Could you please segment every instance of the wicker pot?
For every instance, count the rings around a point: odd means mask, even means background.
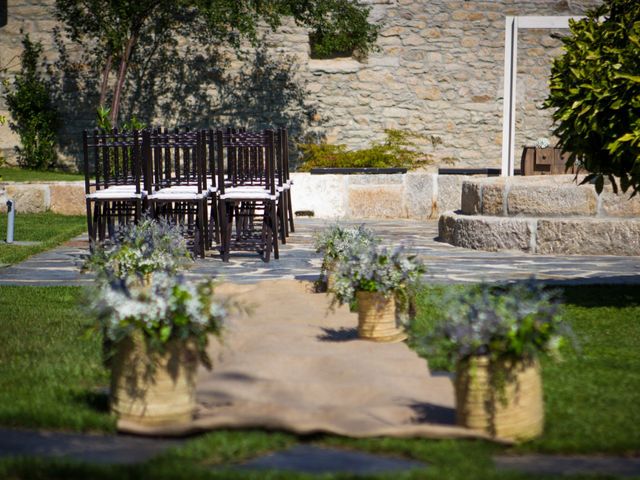
[[[396,320],[396,308],[394,296],[386,297],[382,293],[374,292],[357,291],[356,296],[358,307],[358,329],[359,337],[368,340],[379,342],[398,342],[406,339],[407,335],[398,327]]]
[[[458,424],[471,429],[485,431],[496,437],[517,441],[525,441],[540,435],[543,430],[544,415],[539,360],[498,361],[490,364],[488,357],[478,356],[458,364],[455,386],[456,400],[456,415]]]
[[[144,426],[165,426],[190,423],[195,407],[195,380],[198,362],[197,352],[191,342],[171,341],[162,354],[149,352],[141,334],[119,341],[111,366],[111,411],[124,421]]]

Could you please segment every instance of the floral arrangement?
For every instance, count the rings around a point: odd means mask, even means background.
[[[217,301],[214,297],[214,284],[211,280],[195,283],[185,282],[181,276],[172,275],[165,272],[158,272],[152,276],[148,285],[142,284],[133,277],[100,283],[97,292],[91,296],[89,308],[97,319],[97,328],[101,330],[109,344],[113,345],[142,331],[147,344],[151,350],[160,352],[171,340],[194,341],[203,364],[208,367],[212,365],[206,353],[208,334],[220,335],[223,321],[232,305]]]
[[[351,252],[369,248],[378,244],[378,239],[374,236],[373,232],[362,225],[355,227],[344,227],[338,224],[336,224],[316,234],[315,239],[315,243],[316,253],[323,253],[323,260],[321,268],[321,278],[326,278],[329,273],[334,270],[338,264],[350,258]]]
[[[160,271],[174,273],[193,259],[192,258],[180,228],[169,223],[165,220],[156,220],[145,217],[138,223],[134,225],[129,225],[119,229],[113,242],[103,247],[97,247],[85,264],[85,269],[96,272],[99,279],[109,281],[113,279],[124,279],[131,276],[143,278],[154,272]]]
[[[535,147],[538,148],[542,149],[543,148],[547,148],[550,146],[550,142],[548,138],[544,137],[541,137],[537,139],[535,143]]]
[[[339,263],[335,271],[336,277],[332,292],[334,296],[334,301],[340,304],[351,303],[355,300],[356,291],[378,292],[387,296],[394,295],[404,309],[408,308],[410,294],[419,283],[425,268],[416,256],[405,255],[402,246],[392,251],[386,248],[380,248],[374,245],[361,245],[360,247],[352,249],[349,257]]]
[[[489,356],[490,361],[533,358],[540,353],[546,353],[557,356],[566,339],[572,337],[570,327],[561,320],[558,292],[546,290],[532,278],[528,282],[496,287],[484,284],[447,299],[444,309],[444,317],[424,339],[426,353],[439,363],[446,359],[447,365],[451,367],[474,356]]]

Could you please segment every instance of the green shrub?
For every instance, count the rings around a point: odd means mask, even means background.
[[[606,0],[602,6],[589,12],[585,19],[570,22],[570,35],[562,37],[565,53],[554,61],[550,83],[550,93],[545,103],[545,108],[556,108],[552,118],[558,123],[554,133],[559,139],[559,145],[566,151],[572,152],[566,166],[572,166],[578,159],[590,174],[584,181],[595,180],[598,193],[602,190],[605,178],[609,178],[615,190],[617,177],[623,192],[631,187],[636,194],[640,188],[640,56],[640,3],[636,0]]]
[[[18,157],[18,162],[21,167],[42,170],[52,169],[57,165],[56,134],[58,122],[58,114],[52,103],[48,87],[38,66],[42,50],[42,44],[38,42],[32,42],[27,33],[22,40],[24,49],[21,58],[21,70],[16,76],[12,86],[5,79],[3,83],[5,88],[5,98],[11,117],[9,125],[20,137],[21,146],[15,146]]]
[[[415,168],[431,164],[433,160],[432,156],[419,150],[419,145],[416,140],[430,140],[434,147],[442,142],[440,138],[407,131],[389,129],[385,130],[386,138],[383,143],[375,143],[367,149],[349,151],[345,145],[339,144],[335,145],[323,144],[299,144],[298,147],[303,154],[302,163],[299,168],[300,171],[308,171],[314,168],[385,168],[392,167]]]
[[[111,109],[106,107],[100,106],[96,112],[96,124],[98,129],[103,131],[110,132],[112,131],[113,127],[110,117]],[[122,125],[121,131],[126,131],[143,130],[147,125],[141,121],[134,115],[129,120],[124,122]]]
[[[367,18],[372,7],[359,4],[350,0],[324,0],[315,4],[306,15],[305,19],[311,28],[310,38],[311,54],[312,58],[329,58],[337,56],[353,56],[359,59],[365,58],[369,52],[379,50],[375,43],[380,27],[369,23]]]
[[[0,167],[4,166],[5,160],[1,150],[0,153]],[[6,122],[6,118],[4,115],[0,115],[0,126],[3,126]],[[0,174],[0,180],[2,180],[2,176]]]

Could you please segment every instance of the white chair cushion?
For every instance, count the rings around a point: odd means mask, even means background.
[[[111,187],[93,192],[93,193],[85,195],[87,199],[102,200],[135,200],[140,199],[144,196],[144,192],[138,193],[135,192],[135,186],[131,187],[122,185],[124,186]],[[128,187],[126,188],[119,188],[121,187]]]
[[[264,190],[253,190],[234,188],[236,189],[228,189],[225,193],[220,195],[220,199],[223,200],[227,199],[232,200],[276,200],[278,196],[276,195],[271,195],[269,191]]]
[[[185,200],[183,201],[203,199],[207,193],[198,193],[198,189],[196,186],[184,185],[177,185],[170,187],[164,188],[155,192],[149,196],[149,199],[154,200],[171,200],[176,201]]]

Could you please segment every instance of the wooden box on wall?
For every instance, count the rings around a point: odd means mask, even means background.
[[[529,147],[524,147],[521,159],[521,169],[522,175],[549,175],[570,174],[575,173],[575,167],[571,167],[570,169],[566,169],[565,165],[570,153],[568,152],[563,153],[560,148],[549,147],[545,148]]]

